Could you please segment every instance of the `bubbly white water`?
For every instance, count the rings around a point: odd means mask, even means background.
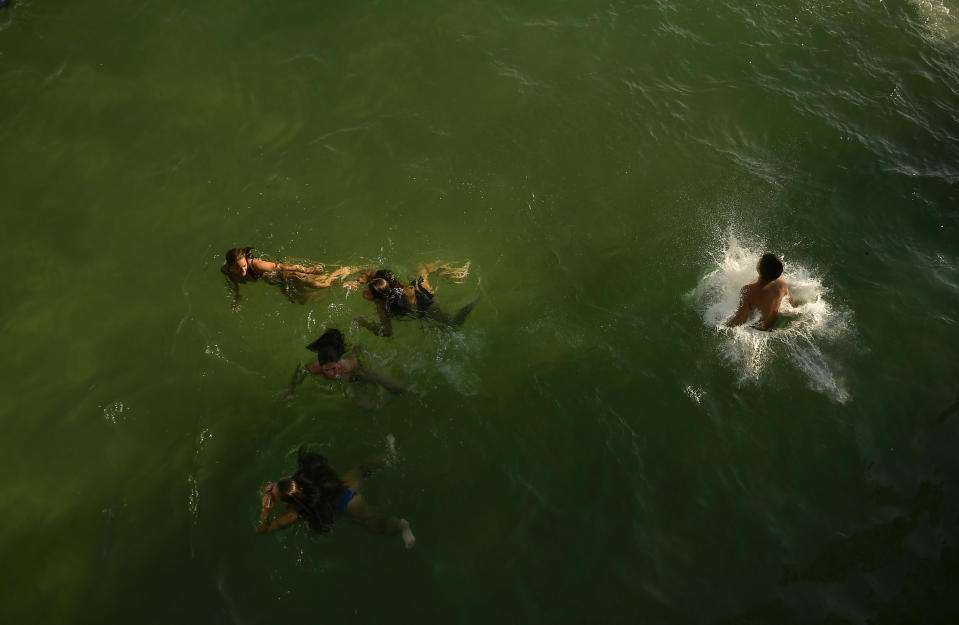
[[[910,0],[910,4],[914,5],[926,29],[938,38],[949,41],[955,41],[959,35],[959,17],[953,10],[952,3],[945,0]]]
[[[709,254],[715,266],[703,276],[691,294],[696,309],[700,314],[705,325],[716,330],[721,336],[719,355],[735,369],[741,383],[759,383],[769,365],[778,360],[788,361],[805,376],[809,387],[844,404],[850,397],[842,378],[840,364],[823,351],[825,347],[849,340],[852,333],[851,314],[829,301],[829,292],[819,277],[802,265],[784,258],[784,279],[797,306],[791,306],[785,298],[780,309],[780,316],[770,333],[750,327],[759,317],[755,310],[749,324],[733,328],[725,327],[725,321],[738,309],[741,286],[756,281],[756,262],[766,250],[762,242],[744,243],[734,234],[729,233],[718,251]]]

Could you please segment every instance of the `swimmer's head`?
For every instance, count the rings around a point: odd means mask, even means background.
[[[771,281],[775,280],[781,276],[783,272],[783,263],[775,254],[767,252],[762,256],[757,265],[757,270],[764,281]]]
[[[391,270],[383,268],[385,269],[380,269],[375,272],[372,277],[385,279],[388,283],[390,288],[402,287],[402,284],[398,280],[395,275]]]
[[[337,361],[328,361],[320,365],[321,372],[324,377],[331,380],[340,379],[342,372],[342,365]]]
[[[221,267],[221,271],[225,274],[232,274],[239,277],[245,277],[252,261],[252,247],[236,248],[228,250],[225,254],[225,264]]]
[[[326,330],[322,336],[306,348],[317,353],[317,360],[323,370],[324,376],[332,379],[335,378],[335,373],[333,376],[327,375],[326,365],[331,364],[338,364],[338,360],[342,357],[346,350],[345,339],[341,332],[337,329],[331,328]]]
[[[390,284],[385,278],[375,278],[369,282],[363,293],[364,298],[370,300],[386,300],[390,292]]]
[[[271,492],[275,500],[290,504],[301,503],[305,500],[305,494],[298,484],[291,478],[285,478],[278,481]]]

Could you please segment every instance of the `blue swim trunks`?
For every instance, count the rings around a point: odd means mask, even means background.
[[[352,490],[347,489],[341,496],[337,512],[340,514],[344,513],[349,503],[356,495]]]

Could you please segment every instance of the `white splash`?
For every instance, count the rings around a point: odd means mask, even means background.
[[[741,287],[757,279],[756,264],[766,248],[762,242],[752,245],[743,244],[734,234],[728,234],[724,248],[712,255],[715,267],[703,276],[690,295],[706,326],[716,329],[722,336],[719,348],[721,357],[737,370],[740,383],[759,383],[768,364],[778,359],[787,359],[805,375],[809,387],[843,404],[850,398],[839,371],[839,364],[823,352],[823,347],[843,339],[851,333],[850,314],[828,301],[829,292],[816,275],[798,263],[784,257],[785,270],[783,276],[796,304],[795,308],[785,299],[780,307],[780,318],[770,333],[750,327],[760,315],[756,310],[747,325],[731,328],[724,325],[738,308]]]
[[[190,492],[188,498],[187,506],[190,513],[193,518],[193,522],[196,523],[198,519],[199,494],[199,481],[195,471],[199,463],[199,459],[205,442],[213,438],[213,435],[208,428],[203,428],[199,433],[197,445],[194,451],[193,460],[193,465],[194,469],[188,476],[188,482],[190,486]]]
[[[124,413],[130,409],[123,402],[118,400],[113,402],[107,406],[103,408],[103,412],[105,420],[114,425],[122,422],[126,420]]]
[[[696,403],[700,404],[704,395],[705,395],[705,391],[699,388],[695,387],[691,385],[687,385],[684,389],[685,394]]]
[[[951,2],[944,0],[907,0],[914,6],[923,25],[933,36],[941,40],[950,41],[955,40],[959,33],[959,18],[950,6]]]

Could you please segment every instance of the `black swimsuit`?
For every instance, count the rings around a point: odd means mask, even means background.
[[[427,288],[422,285],[422,277],[412,282],[411,286],[413,287],[416,301],[415,311],[404,296],[404,289],[397,287],[391,288],[385,302],[386,311],[388,316],[392,317],[409,314],[418,317],[423,317],[429,309],[434,303],[434,296]]]
[[[257,271],[254,264],[255,259],[249,259],[248,266],[247,274],[245,278],[255,281],[261,278],[263,274]]]

